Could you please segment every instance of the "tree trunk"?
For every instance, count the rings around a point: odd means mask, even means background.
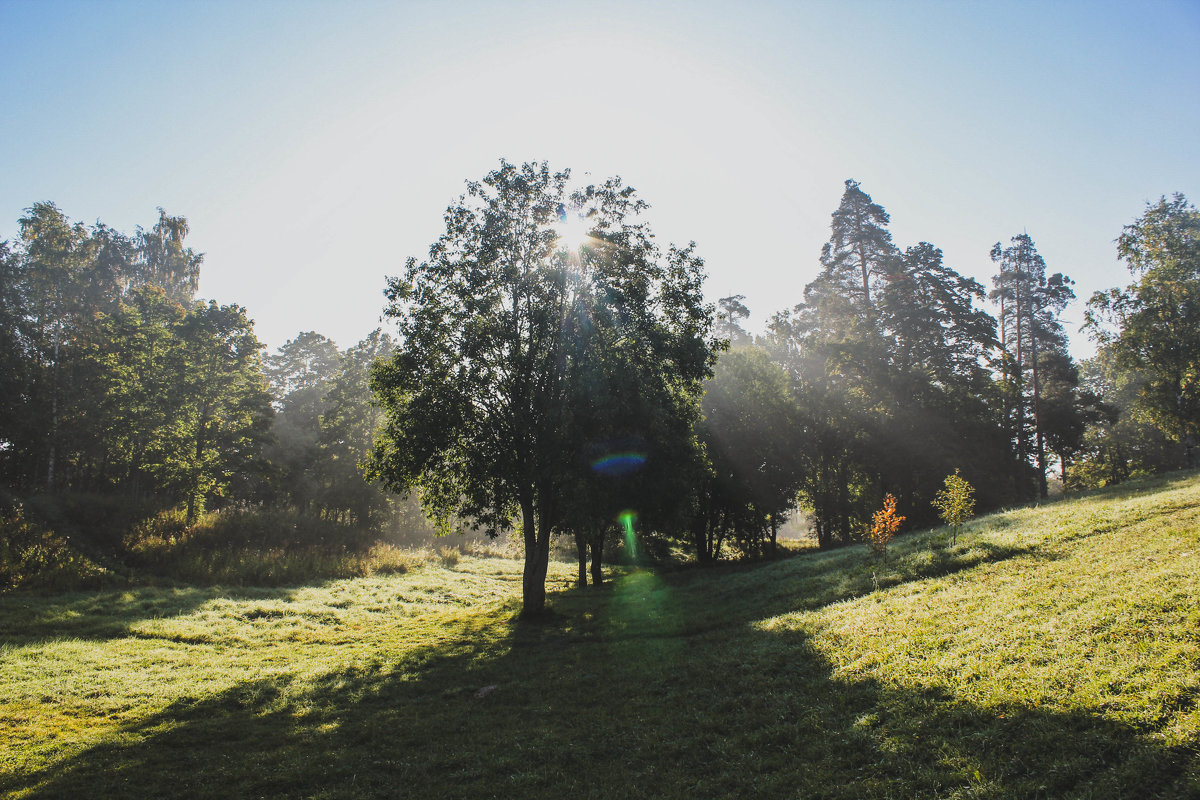
[[[720,521],[715,530],[715,540],[712,551],[712,560],[720,560],[722,546],[725,538],[728,522],[727,515],[723,514],[720,517]]]
[[[200,470],[204,449],[206,429],[206,422],[202,421],[198,427],[194,451],[194,465],[189,481],[187,514],[186,521],[189,526],[195,523],[200,497],[200,485],[201,477]]]
[[[522,616],[534,616],[543,612],[545,605],[545,577],[548,558],[548,548],[543,555],[540,532],[536,526],[536,517],[532,499],[521,500],[522,520],[522,528],[525,554],[523,572],[523,601]]]
[[[577,561],[578,571],[577,584],[581,587],[587,587],[587,555],[588,543],[586,539],[585,534],[577,530],[574,535],[577,553]]]
[[[1190,469],[1197,467],[1196,450],[1196,439],[1188,423],[1184,401],[1184,381],[1178,377],[1175,381],[1175,396],[1176,414],[1182,425],[1181,440],[1184,449],[1185,465]]]
[[[58,336],[56,332],[54,366],[52,380],[51,425],[50,430],[48,456],[47,481],[47,494],[54,494],[55,485],[56,451],[57,447],[59,376],[60,348]]]
[[[604,528],[600,528],[594,535],[590,543],[591,559],[591,566],[592,582],[594,586],[599,587],[603,581],[602,564],[603,544],[605,532]]]
[[[1038,468],[1038,496],[1044,499],[1048,496],[1046,454],[1041,419],[1041,411],[1040,382],[1038,362],[1038,352],[1036,336],[1031,336],[1033,395],[1033,404],[1035,435],[1036,456]]]
[[[712,505],[711,498],[705,498],[703,501],[704,507],[696,516],[693,525],[693,533],[697,554],[699,564],[708,564],[712,559],[711,539],[712,521]]]
[[[770,515],[771,524],[770,545],[770,554],[772,558],[776,557],[778,555],[777,544],[777,534],[778,530],[777,517],[774,513]]]

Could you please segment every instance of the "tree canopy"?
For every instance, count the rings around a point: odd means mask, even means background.
[[[1136,399],[1130,408],[1183,447],[1185,464],[1196,466],[1197,437],[1200,433],[1200,232],[1200,213],[1179,193],[1149,205],[1142,216],[1124,229],[1117,241],[1119,254],[1136,280],[1128,286],[1094,294],[1089,302],[1088,328],[1120,370],[1138,373]]]
[[[530,614],[543,610],[548,559],[554,536],[574,537],[581,584],[602,580],[606,546],[652,558],[688,550],[698,561],[771,555],[781,522],[803,510],[821,548],[870,540],[874,512],[886,501],[890,518],[933,524],[951,486],[973,486],[981,510],[1047,495],[1055,462],[1067,491],[1196,463],[1200,423],[1200,213],[1180,194],[1153,202],[1116,240],[1133,282],[1090,299],[1086,327],[1100,347],[1095,358],[1075,364],[1060,315],[1075,296],[1071,278],[1050,271],[1028,233],[990,248],[998,271],[991,291],[956,270],[934,243],[895,244],[887,211],[851,179],[830,219],[830,237],[799,303],[772,316],[764,335],[751,336],[743,294],[703,301],[704,266],[693,245],[660,247],[645,220],[646,203],[618,178],[580,185],[543,163],[502,163],[447,208],[442,236],[387,283],[385,310],[399,337],[378,330],[344,351],[318,331],[304,330],[265,359],[247,308],[194,298],[204,257],[188,246],[188,220],[159,209],[156,224],[130,233],[72,221],[52,203],[34,203],[19,221],[19,237],[0,243],[0,496],[41,496],[54,503],[85,492],[195,521],[206,510],[275,508],[320,522],[379,532],[398,523],[431,534],[417,501],[442,530],[517,531],[524,545],[524,603]]]
[[[701,302],[702,262],[688,248],[660,251],[639,215],[646,205],[617,178],[571,191],[568,172],[554,172],[545,164],[502,164],[498,169],[467,185],[467,191],[445,214],[446,229],[424,260],[409,259],[404,276],[388,279],[386,314],[397,321],[400,338],[392,358],[376,368],[372,384],[388,416],[375,456],[373,473],[397,491],[418,491],[432,516],[444,524],[459,516],[494,534],[508,529],[518,517],[525,547],[524,606],[529,614],[542,611],[551,534],[568,519],[569,498],[580,482],[604,481],[604,465],[622,462],[639,469],[667,455],[668,447],[651,449],[662,433],[655,416],[673,418],[695,405],[701,381],[708,375],[716,344],[711,334],[713,310]],[[560,225],[571,217],[581,220],[589,236],[577,251],[567,247]],[[605,393],[605,382],[625,376],[620,404],[591,403],[590,387]]]

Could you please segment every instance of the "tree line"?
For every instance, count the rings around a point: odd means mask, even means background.
[[[654,557],[683,549],[699,561],[773,554],[780,525],[801,509],[823,548],[867,539],[886,496],[890,518],[931,525],[948,475],[976,488],[982,510],[1048,496],[1052,474],[1069,489],[1106,485],[1141,473],[1194,465],[1200,405],[1196,384],[1200,326],[1200,217],[1181,195],[1162,199],[1121,233],[1117,246],[1135,281],[1089,299],[1085,328],[1099,346],[1097,358],[1075,364],[1060,316],[1074,296],[1072,279],[1049,268],[1025,232],[990,248],[997,271],[990,288],[956,271],[933,243],[895,244],[887,212],[854,181],[847,181],[819,259],[820,269],[796,305],[771,317],[764,334],[753,336],[741,325],[750,312],[739,295],[703,302],[704,267],[694,245],[660,247],[644,217],[646,203],[618,178],[579,187],[547,165],[501,163],[447,209],[443,236],[387,283],[385,311],[398,335],[378,331],[344,351],[316,331],[303,332],[267,357],[244,308],[195,299],[202,257],[186,245],[187,221],[162,212],[155,226],[131,234],[72,222],[50,202],[28,208],[15,241],[0,243],[0,473],[10,495],[94,493],[197,513],[230,506],[284,508],[358,527],[422,523],[414,502],[443,530],[517,531],[525,547],[525,609],[544,607],[547,563],[555,534],[574,539],[581,583],[600,580],[607,547]]]
[[[410,259],[404,274],[389,281],[387,314],[400,326],[398,350],[375,371],[373,385],[388,415],[372,461],[373,475],[397,491],[417,491],[438,519],[467,519],[493,533],[515,526],[525,538],[525,609],[542,609],[549,537],[568,532],[577,538],[581,584],[588,553],[597,565],[605,538],[635,537],[644,549],[688,548],[701,563],[731,552],[754,557],[773,551],[779,525],[799,506],[809,512],[819,545],[828,547],[866,539],[886,497],[886,522],[933,523],[950,487],[977,487],[981,509],[1047,497],[1053,468],[1069,488],[1103,485],[1134,473],[1193,465],[1197,416],[1191,400],[1200,330],[1186,301],[1200,288],[1196,211],[1180,197],[1151,208],[1121,236],[1119,251],[1143,282],[1090,300],[1089,328],[1102,344],[1098,358],[1080,367],[1071,357],[1060,314],[1075,296],[1069,276],[1050,271],[1027,232],[990,248],[997,270],[990,290],[946,264],[940,249],[925,241],[901,249],[891,238],[888,213],[854,181],[847,181],[816,276],[797,305],[772,317],[765,335],[753,338],[740,324],[750,313],[739,294],[706,306],[701,299],[703,268],[693,246],[659,248],[641,216],[646,204],[618,179],[570,190],[569,173],[504,162],[446,210],[446,230],[424,260]],[[1158,446],[1134,453],[1130,425]]]
[[[398,520],[420,528],[421,516],[364,479],[361,467],[370,451],[381,419],[368,387],[370,366],[391,351],[393,340],[380,330],[343,352],[324,336],[306,331],[267,356],[244,307],[195,299],[203,257],[187,246],[188,222],[160,211],[156,225],[127,235],[98,222],[90,227],[70,220],[52,203],[36,203],[19,221],[19,238],[0,244],[0,474],[7,501],[39,495],[107,498],[148,513],[177,506],[190,523],[207,510],[227,508],[288,508],[350,526],[379,527]]]

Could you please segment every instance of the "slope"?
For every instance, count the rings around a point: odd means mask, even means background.
[[[884,562],[857,548],[800,556],[764,566],[621,575],[602,591],[569,590],[567,568],[554,573],[553,617],[535,626],[515,618],[519,564],[466,558],[451,570],[431,565],[408,574],[273,590],[155,589],[85,595],[0,598],[0,789],[15,796],[336,797],[881,797],[1198,797],[1200,787],[1200,476],[1179,475],[977,520],[951,548],[942,530],[901,536]]]

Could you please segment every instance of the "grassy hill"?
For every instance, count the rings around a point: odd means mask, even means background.
[[[858,548],[799,556],[767,565],[675,572],[629,571],[601,591],[570,589],[568,566],[551,567],[553,618],[531,626],[514,618],[521,582],[518,561],[466,558],[451,566],[433,563],[403,574],[280,589],[150,588],[87,594],[0,597],[0,791],[15,797],[753,797],[1200,797],[1200,476],[1177,476],[980,519],[951,548],[946,531],[902,535],[883,563]]]

